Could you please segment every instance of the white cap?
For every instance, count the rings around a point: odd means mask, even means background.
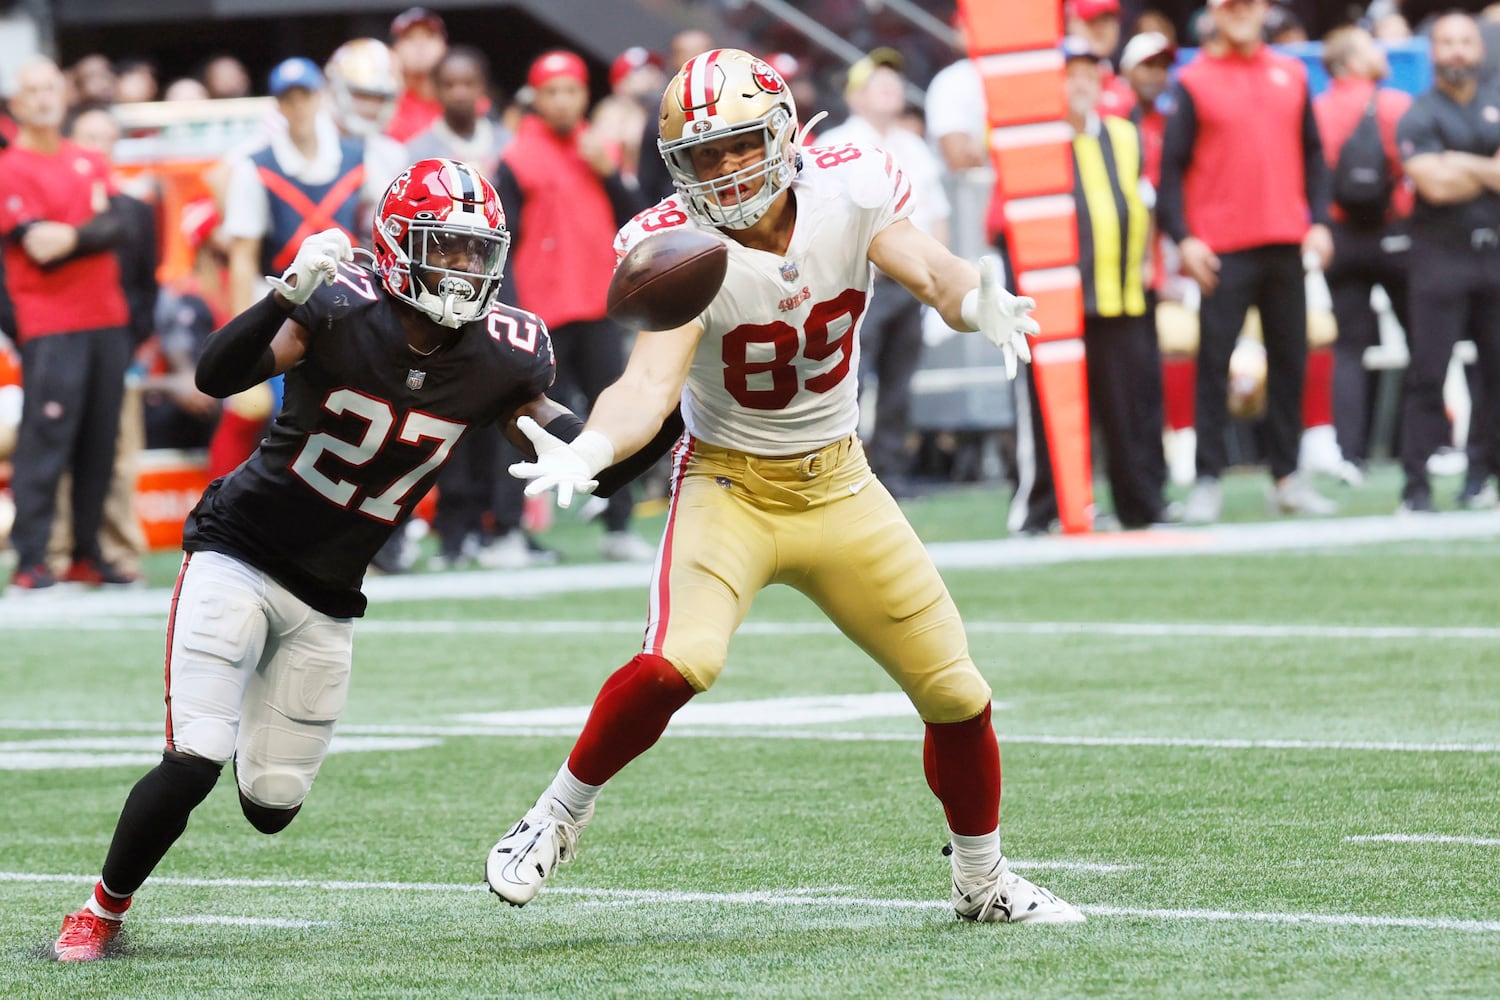
[[[1175,54],[1176,48],[1167,37],[1159,32],[1144,32],[1131,38],[1125,46],[1120,62],[1121,73],[1128,72],[1140,64],[1164,53]]]

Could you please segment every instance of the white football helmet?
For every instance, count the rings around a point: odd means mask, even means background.
[[[755,225],[781,193],[790,187],[800,167],[797,139],[798,123],[796,105],[782,76],[766,62],[740,49],[716,49],[690,59],[667,86],[661,104],[659,149],[676,188],[696,221],[706,225],[739,230]],[[699,179],[692,157],[694,146],[740,134],[757,134],[764,146],[764,158],[725,176]],[[742,199],[735,195],[726,202],[723,197],[763,179],[760,188]]]
[[[333,114],[341,131],[348,135],[367,137],[381,133],[394,115],[401,89],[401,80],[392,51],[383,43],[373,38],[357,38],[343,44],[330,56],[325,67],[325,75],[333,106]]]

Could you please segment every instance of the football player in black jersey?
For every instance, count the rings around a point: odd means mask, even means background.
[[[352,656],[352,620],[365,612],[361,581],[370,559],[429,489],[453,446],[472,427],[497,423],[524,452],[535,453],[516,421],[527,417],[568,441],[578,436],[582,421],[545,395],[555,376],[549,333],[536,315],[495,302],[510,241],[498,195],[476,169],[457,161],[432,159],[415,163],[391,184],[374,219],[374,269],[355,263],[348,238],[337,229],[309,236],[270,294],[212,335],[197,368],[198,386],[221,398],[286,372],[285,404],[255,454],[233,472],[213,482],[186,521],[183,562],[168,618],[166,747],[161,762],[133,787],[121,813],[100,879],[83,909],[67,916],[52,952],[59,961],[86,961],[105,957],[134,894],[185,828],[189,815],[215,785],[225,761],[233,760],[243,813],[258,831],[275,834],[295,817],[317,774],[346,701]],[[600,476],[613,488],[641,469],[626,461]]]

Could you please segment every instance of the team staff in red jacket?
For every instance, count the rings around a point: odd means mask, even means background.
[[[1227,387],[1229,358],[1250,305],[1259,308],[1268,362],[1267,439],[1274,505],[1285,513],[1331,513],[1335,506],[1295,475],[1300,448],[1302,391],[1307,349],[1303,255],[1312,252],[1326,268],[1333,251],[1327,224],[1328,177],[1302,62],[1266,47],[1262,40],[1267,0],[1209,0],[1217,38],[1180,72],[1164,142],[1158,210],[1160,226],[1178,243],[1184,272],[1202,288],[1196,394],[1197,482],[1184,507],[1184,519],[1195,524],[1217,521],[1223,504],[1219,478],[1227,463]]]
[[[522,119],[515,139],[503,156],[496,182],[512,237],[509,270],[517,305],[540,316],[551,332],[557,364],[558,392],[583,396],[588,406],[624,371],[624,332],[606,317],[607,290],[614,268],[614,232],[646,205],[624,180],[601,139],[591,132],[586,118],[589,99],[587,66],[578,54],[560,50],[541,54],[528,70],[527,85],[534,91],[533,110]],[[614,493],[603,516],[606,532],[601,551],[607,559],[636,561],[654,558],[654,548],[627,530],[633,501],[629,488]]]
[[[15,142],[0,155],[0,239],[3,243],[6,289],[13,304],[22,362],[24,401],[11,481],[17,511],[11,539],[19,557],[11,588],[22,591],[46,589],[58,582],[45,563],[59,480],[64,471],[72,471],[73,560],[64,578],[89,584],[130,582],[101,559],[99,537],[104,503],[109,488],[130,350],[129,316],[113,246],[124,236],[124,226],[108,204],[112,189],[105,157],[61,137],[66,103],[64,76],[52,61],[38,58],[19,70],[11,108],[19,127]]]

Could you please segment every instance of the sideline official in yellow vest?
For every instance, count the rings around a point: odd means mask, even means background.
[[[1088,356],[1089,410],[1103,440],[1112,497],[1122,528],[1143,528],[1166,519],[1166,462],[1161,445],[1161,349],[1157,342],[1154,304],[1146,289],[1152,274],[1146,273],[1151,233],[1151,208],[1156,194],[1140,173],[1140,132],[1129,118],[1101,117],[1094,111],[1100,101],[1101,65],[1086,47],[1064,45],[1067,68],[1068,123],[1073,127],[1073,194],[1079,220],[1079,269],[1083,277],[1083,345]]]
[[[1123,529],[1143,528],[1166,520],[1161,363],[1147,261],[1154,193],[1141,174],[1141,144],[1137,126],[1126,118],[1098,116],[1103,66],[1084,39],[1070,36],[1062,40],[1068,120],[1073,129],[1074,191],[1084,309],[1084,337],[1091,422],[1103,439],[1106,470],[1116,518]],[[1026,404],[1018,404],[1018,439],[1032,445],[1016,449],[1020,486],[1010,508],[1009,527],[1025,535],[1052,531],[1057,513],[1049,453],[1032,370],[1027,367]]]
[[[1074,131],[1073,146],[1080,269],[1084,294],[1084,334],[1091,419],[1104,440],[1107,474],[1116,515],[1123,528],[1140,528],[1165,520],[1161,361],[1147,271],[1153,190],[1141,175],[1141,143],[1137,125],[1122,117],[1100,118],[1095,110],[1101,93],[1101,64],[1081,39],[1064,39],[1068,120]]]

